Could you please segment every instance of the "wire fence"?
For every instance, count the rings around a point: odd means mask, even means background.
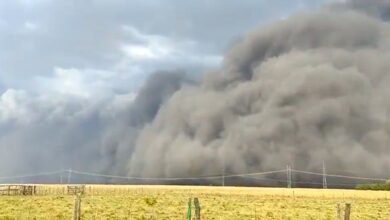
[[[389,197],[383,196],[374,199],[362,194],[366,193],[352,190],[337,190],[337,195],[332,191],[297,189],[274,189],[278,191],[261,188],[256,189],[244,188],[234,192],[234,188],[215,187],[213,192],[194,187],[176,187],[122,186],[106,186],[86,185],[81,207],[81,213],[82,219],[185,219],[187,199],[194,196],[199,197],[202,209],[202,216],[207,219],[302,219],[336,219],[336,204],[340,202],[351,202],[353,205],[351,217],[355,219],[390,219]],[[63,170],[26,175],[20,175],[8,177],[4,176],[0,178],[9,182],[22,178],[27,182],[32,177],[41,177],[54,178],[65,177],[65,184],[69,180],[71,185],[80,177],[87,178],[107,178],[116,181],[123,180],[130,181],[137,180],[170,181],[174,182],[180,180],[195,180],[202,179],[222,181],[221,179],[243,178],[247,181],[255,180],[263,182],[279,183],[286,187],[289,180],[287,176],[288,172],[310,178],[312,176],[321,180],[324,176],[330,178],[330,182],[341,187],[351,186],[338,180],[380,181],[387,180],[384,178],[368,177],[321,173],[291,169],[283,169],[264,172],[259,172],[223,175],[216,175],[196,177],[168,177],[154,178],[147,177],[111,175],[73,170]],[[12,207],[11,211],[0,213],[0,219],[70,219],[72,214],[73,200],[72,196],[67,193],[67,185],[38,185],[36,196],[32,197],[2,197]],[[317,188],[322,188],[323,181],[305,181],[301,176],[297,176],[293,184],[310,184]],[[149,202],[155,200],[156,204]],[[48,208],[53,211],[47,212]]]

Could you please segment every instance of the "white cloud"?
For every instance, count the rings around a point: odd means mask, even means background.
[[[25,28],[32,31],[36,30],[38,27],[38,25],[36,23],[28,21],[27,20],[24,24],[24,28]]]
[[[135,41],[141,43],[130,43],[122,45],[122,50],[128,58],[136,60],[161,59],[163,59],[173,54],[177,49],[179,43],[175,42],[175,43],[171,40],[163,36],[155,35],[151,35],[142,33],[134,27],[126,26],[122,26],[123,31],[128,35]]]
[[[200,46],[198,42],[192,40],[182,39],[173,39],[163,36],[143,33],[134,27],[128,26],[122,26],[123,32],[132,40],[122,45],[121,49],[125,56],[123,58],[115,67],[115,70],[123,71],[129,68],[139,67],[144,70],[143,74],[154,71],[157,69],[182,69],[188,67],[198,66],[203,67],[214,67],[220,64],[222,60],[222,56],[218,54],[210,54],[199,51]],[[149,68],[154,67],[155,69]]]
[[[22,121],[28,121],[33,120],[29,112],[30,111],[29,104],[28,94],[24,91],[22,90],[8,89],[0,96],[0,123],[2,123],[7,122],[11,120]]]
[[[32,6],[38,4],[49,2],[51,0],[17,0],[17,2],[21,3],[23,5],[28,6]]]
[[[158,51],[154,51],[153,48],[150,48],[146,46],[138,45],[125,45],[127,46],[123,46],[122,49],[126,54],[129,58],[136,60],[142,60],[151,59],[155,59],[159,57]]]
[[[55,74],[56,78],[53,79],[55,87],[60,93],[76,95],[83,96],[87,97],[89,94],[87,91],[87,85],[85,85],[83,76],[81,71],[76,69],[66,69],[56,68],[55,70]]]
[[[85,98],[88,98],[94,95],[98,94],[102,95],[106,93],[109,94],[111,93],[110,88],[111,79],[115,77],[115,73],[107,71],[98,70],[90,69],[85,69],[85,70],[73,68],[68,69],[57,67],[54,70],[54,76],[46,77],[37,77],[36,80],[41,87],[42,91],[49,91],[54,92],[59,94],[77,96]]]

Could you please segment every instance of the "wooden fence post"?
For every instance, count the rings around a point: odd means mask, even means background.
[[[194,198],[195,212],[195,220],[199,220],[201,219],[200,214],[200,206],[198,198]]]
[[[336,205],[337,209],[337,213],[336,211],[337,217],[336,215],[336,220],[342,220],[341,210],[341,206],[340,203],[337,203],[337,207]]]
[[[76,220],[80,220],[81,218],[81,198],[80,193],[79,193],[75,195],[74,207],[73,214],[73,218],[71,219]]]
[[[191,220],[191,215],[192,213],[191,208],[192,210],[192,205],[191,200],[193,199],[189,198],[188,204],[187,213],[186,219],[189,220]]]
[[[351,204],[350,203],[346,203],[345,205],[344,220],[350,220],[351,206]]]

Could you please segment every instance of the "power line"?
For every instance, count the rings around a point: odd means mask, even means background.
[[[327,174],[326,171],[325,163],[323,163],[323,169],[321,173],[299,170],[292,169],[290,165],[287,166],[287,169],[270,171],[262,172],[246,173],[225,175],[223,172],[222,175],[201,176],[185,177],[153,177],[131,176],[125,176],[105,174],[72,170],[71,169],[37,173],[24,175],[6,176],[0,176],[0,180],[20,179],[44,176],[59,175],[62,177],[63,173],[68,173],[68,184],[72,183],[72,174],[76,174],[85,176],[89,176],[109,178],[117,179],[134,180],[166,181],[194,180],[209,180],[216,179],[235,178],[235,177],[256,179],[263,180],[269,180],[287,183],[287,187],[291,187],[294,183],[303,184],[309,184],[318,185],[322,184],[324,188],[330,185],[336,186],[337,185],[343,186],[344,185],[351,186],[355,184],[328,184],[326,177],[332,177],[339,178],[360,180],[379,181],[387,181],[383,178],[375,178],[355,176],[344,175],[334,174]],[[313,182],[293,181],[292,178],[292,172],[311,175],[322,176],[323,180],[322,183]],[[279,173],[287,173],[287,179],[285,180],[258,177],[258,176],[272,174],[276,174]]]
[[[95,173],[72,170],[73,173],[78,174],[90,176],[101,177],[115,178],[119,179],[136,180],[155,180],[168,181],[187,180],[191,180],[212,179],[230,178],[235,177],[242,177],[249,176],[262,175],[285,172],[285,170],[279,170],[263,172],[251,173],[238,174],[224,175],[204,176],[190,177],[146,177],[128,176],[124,176],[114,175]]]
[[[253,177],[246,177],[244,178],[259,180],[266,181],[270,181],[282,183],[287,183],[289,182],[285,179],[275,178],[271,178]],[[313,185],[317,185],[319,186],[323,184],[322,182],[303,181],[302,181],[292,181],[293,184],[304,184]],[[329,182],[328,186],[355,186],[356,184],[341,183],[337,183],[331,184]]]
[[[325,174],[325,176],[330,177],[334,177],[350,179],[365,180],[383,181],[385,181],[388,179],[378,178],[363,177],[353,176],[342,175],[334,174]],[[297,170],[292,170],[292,172],[307,174],[323,176],[324,175],[323,173],[319,173],[307,171]]]
[[[62,170],[60,171],[43,172],[32,174],[22,175],[10,176],[6,176],[0,177],[0,179],[17,179],[22,178],[35,177],[44,176],[48,176],[61,173],[63,172]]]

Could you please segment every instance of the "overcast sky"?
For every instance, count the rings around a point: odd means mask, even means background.
[[[9,89],[22,90],[35,95],[49,93],[72,95],[87,97],[97,93],[117,93],[136,92],[148,74],[156,70],[178,69],[197,74],[208,68],[217,66],[221,62],[223,52],[244,33],[260,24],[283,18],[299,10],[318,7],[326,0],[247,0],[243,1],[233,0],[200,0],[194,1],[172,0],[65,0],[1,0],[0,5],[0,94]]]

